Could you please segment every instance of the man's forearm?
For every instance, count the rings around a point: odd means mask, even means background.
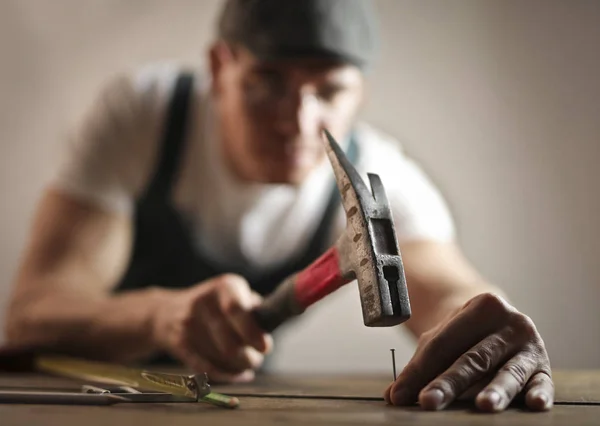
[[[50,348],[75,355],[88,356],[100,359],[123,361],[138,359],[149,355],[159,349],[153,338],[153,315],[167,290],[151,288],[112,296],[92,297],[87,294],[68,293],[40,296],[29,300],[24,295],[13,303],[8,316],[6,334],[9,345]]]

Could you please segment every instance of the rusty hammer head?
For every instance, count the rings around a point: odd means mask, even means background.
[[[378,175],[368,173],[371,189],[369,189],[331,134],[325,129],[327,153],[333,169],[347,219],[347,225],[344,233],[336,243],[339,255],[339,264],[341,272],[346,279],[357,278],[360,295],[364,324],[373,327],[381,327],[397,325],[409,319],[411,312],[403,265],[398,245],[392,214],[383,185]]]

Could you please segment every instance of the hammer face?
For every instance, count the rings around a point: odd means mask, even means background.
[[[403,265],[399,254],[394,231],[393,222],[386,218],[370,218],[366,217],[364,228],[368,230],[360,239],[352,239],[348,249],[356,274],[360,293],[364,324],[371,327],[386,327],[401,324],[410,318],[411,312]]]
[[[380,327],[397,325],[409,319],[411,312],[403,265],[400,254],[391,211],[384,188],[378,175],[369,173],[370,189],[365,183],[330,134],[325,132],[328,140],[327,151],[333,167],[347,219],[347,227],[344,235],[338,242],[338,250],[340,254],[340,268],[344,276],[356,275],[360,293],[364,324],[373,327]]]
[[[366,326],[382,327],[397,325],[409,319],[411,314],[410,306],[402,260],[399,253],[392,220],[386,218],[369,218],[369,231],[373,244],[375,272],[380,303],[380,311],[375,315],[364,316]]]
[[[370,248],[373,258],[373,272],[379,294],[379,304],[380,310],[374,315],[365,315],[365,325],[374,327],[383,326],[391,326],[399,324],[409,319],[411,315],[410,305],[402,260],[400,254],[391,210],[381,180],[377,174],[368,174],[372,192],[372,198],[363,197],[363,213],[368,226],[369,240],[371,244]]]

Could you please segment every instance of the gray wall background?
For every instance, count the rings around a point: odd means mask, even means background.
[[[600,209],[600,47],[600,1],[590,0],[376,0],[383,27],[383,52],[371,79],[371,95],[364,116],[376,125],[400,138],[407,153],[418,160],[448,198],[459,228],[462,246],[475,265],[491,280],[503,287],[516,305],[533,317],[547,342],[554,367],[600,367],[600,316],[596,308],[600,299],[600,228],[596,222]],[[113,72],[151,61],[178,58],[190,62],[202,58],[210,41],[219,0],[1,0],[0,13],[0,315],[9,291],[18,257],[26,241],[32,213],[39,194],[58,161],[66,132],[105,78]],[[275,367],[287,371],[389,371],[389,348],[396,346],[400,365],[409,359],[414,343],[402,332],[366,328],[362,324],[356,287],[348,287],[313,309],[281,339]]]

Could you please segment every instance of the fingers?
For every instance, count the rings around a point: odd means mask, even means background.
[[[196,324],[190,329],[192,344],[196,352],[209,360],[225,374],[237,374],[245,370],[257,369],[263,362],[265,356],[261,353],[270,350],[273,344],[271,337],[258,328],[250,314],[252,307],[259,303],[261,298],[250,290],[248,283],[241,277],[229,274],[217,278],[209,285],[213,288],[199,300],[196,309]]]
[[[483,294],[473,299],[460,311],[421,348],[419,348],[411,360],[400,374],[390,391],[391,401],[397,405],[408,405],[416,402],[420,391],[432,380],[447,369],[468,350],[479,342],[503,328],[507,322],[506,318],[515,310],[502,299],[492,294]]]
[[[394,384],[395,383],[391,383],[386,389],[384,392],[383,396],[386,403],[387,404],[392,404],[391,395],[391,391]]]
[[[476,405],[481,411],[496,412],[504,410],[517,395],[525,386],[530,379],[538,370],[539,363],[531,353],[527,352],[520,352],[503,366],[492,380],[476,397]]]
[[[175,355],[194,371],[200,373],[207,373],[211,381],[222,382],[246,382],[254,379],[254,369],[261,365],[264,357],[251,348],[242,348],[235,350],[238,352],[228,354],[228,356],[221,355],[217,349],[215,336],[210,333],[210,329],[206,328],[198,328],[193,336],[190,336],[175,347],[176,352]],[[257,354],[252,353],[248,354],[247,351],[253,351]]]
[[[527,407],[536,411],[544,411],[548,410],[553,406],[554,400],[554,384],[549,374],[545,372],[538,372],[531,378],[525,388],[525,399]]]
[[[268,352],[273,345],[271,337],[257,327],[251,315],[251,309],[259,303],[261,298],[250,290],[248,283],[241,277],[234,275],[222,275],[189,289],[170,292],[152,318],[152,333],[158,347],[169,352],[197,372],[206,372],[212,380],[231,382],[252,380],[254,372],[263,362],[264,356],[262,352]]]
[[[239,373],[248,369],[256,369],[262,365],[264,358],[262,354],[252,347],[246,345],[241,338],[232,325],[231,321],[219,310],[214,307],[207,308],[199,318],[199,323],[192,331],[191,344],[195,349],[197,353],[202,355],[208,359],[216,366],[226,373]]]
[[[457,361],[447,370],[432,381],[419,393],[419,402],[422,408],[429,410],[438,410],[444,408],[485,377],[493,370],[517,351],[520,343],[513,340],[514,331],[510,328],[506,328],[499,333],[489,336],[459,357]],[[394,403],[400,404],[408,402],[394,399]]]
[[[236,375],[220,372],[222,371],[216,371],[212,373],[208,373],[209,380],[214,383],[245,383],[253,381],[255,377],[255,371],[251,369],[248,369]]]
[[[232,298],[224,302],[223,308],[224,314],[233,330],[235,331],[243,343],[254,348],[261,353],[267,353],[271,351],[273,346],[272,337],[261,329],[256,322],[252,314],[252,309],[259,305],[263,299],[258,294],[251,292],[250,288],[246,285],[242,286],[235,284],[232,290]]]
[[[217,306],[210,304],[203,306],[197,317],[197,320],[192,331],[194,339],[198,341],[196,346],[206,346],[208,342],[215,349],[219,358],[225,358],[234,354],[243,346],[243,343],[235,330],[231,327],[230,323],[221,310],[219,310]]]
[[[473,299],[446,322],[421,336],[416,353],[395,381],[383,392],[386,402],[396,405],[411,405],[418,401],[422,408],[432,410],[443,409],[458,398],[476,394],[476,406],[483,411],[494,412],[504,410],[517,395],[524,390],[527,406],[534,410],[547,410],[553,405],[554,391],[548,358],[543,342],[530,318],[522,314],[499,297],[492,294],[484,294]]]

